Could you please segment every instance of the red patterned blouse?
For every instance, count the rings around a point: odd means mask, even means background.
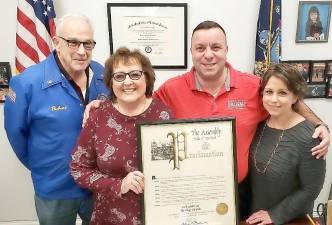
[[[136,123],[143,122],[161,120],[168,120],[171,116],[169,109],[159,100],[154,98],[148,109],[139,115],[130,117],[122,114],[115,109],[110,101],[103,103],[98,109],[92,110],[86,125],[82,130],[72,154],[71,173],[75,180],[81,187],[90,189],[93,193],[94,197],[94,207],[90,225],[136,225],[141,224],[140,209],[140,196],[131,191],[121,195],[120,192],[122,179],[130,172],[138,170],[137,145],[137,138]]]

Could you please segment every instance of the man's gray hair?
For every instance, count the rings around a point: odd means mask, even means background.
[[[86,16],[82,14],[66,14],[60,18],[56,21],[56,34],[57,36],[61,36],[62,31],[65,20],[72,18],[81,19],[86,22],[88,23],[92,30],[93,33],[94,31],[94,27],[90,19]]]

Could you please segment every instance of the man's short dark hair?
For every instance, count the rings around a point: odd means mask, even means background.
[[[216,22],[207,20],[208,21],[204,21],[197,25],[194,29],[192,33],[192,37],[194,33],[198,30],[206,30],[214,28],[218,28],[222,30],[226,38],[226,33],[224,29],[221,25]]]

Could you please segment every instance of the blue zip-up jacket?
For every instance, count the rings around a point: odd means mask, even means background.
[[[8,94],[6,98],[4,109],[5,121],[5,129],[10,143],[18,158],[31,172],[34,188],[37,196],[49,199],[70,199],[83,197],[91,193],[86,190],[79,188],[75,183],[69,172],[70,155],[81,129],[84,109],[84,105],[72,86],[60,71],[55,59],[54,54],[50,54],[45,60],[38,64],[27,68],[22,74],[13,77],[10,81],[10,86]],[[109,96],[109,91],[104,84],[103,79],[103,67],[99,63],[92,61],[90,65],[90,76],[93,76],[90,84],[89,93],[89,101],[94,100],[100,95]]]

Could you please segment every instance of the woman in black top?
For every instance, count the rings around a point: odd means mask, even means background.
[[[283,224],[295,218],[302,217],[308,213],[312,213],[313,203],[320,191],[324,182],[325,172],[325,161],[312,157],[310,149],[320,141],[312,138],[315,126],[295,111],[294,107],[297,101],[303,98],[305,92],[306,84],[302,77],[295,67],[285,64],[277,64],[270,67],[270,68],[263,77],[261,83],[261,92],[264,106],[270,115],[270,117],[258,127],[256,134],[251,146],[250,153],[250,177],[252,185],[252,215],[246,220],[250,224]]]

